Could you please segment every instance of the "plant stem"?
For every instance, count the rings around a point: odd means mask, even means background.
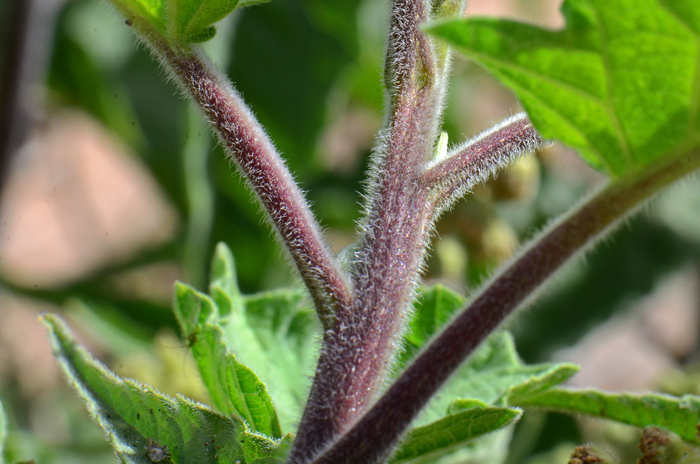
[[[195,101],[214,127],[221,142],[238,165],[269,215],[274,228],[289,251],[296,266],[313,299],[320,318],[325,327],[329,327],[335,312],[346,310],[351,304],[351,295],[348,283],[335,258],[324,241],[320,230],[302,194],[269,138],[240,97],[227,80],[206,58],[201,52],[194,50],[173,50],[164,42],[151,37],[147,41],[158,58],[172,71],[180,85]]]
[[[354,305],[349,312],[337,312],[334,328],[325,332],[319,361],[309,397],[288,463],[306,463],[349,428],[363,413],[374,399],[396,350],[395,341],[403,326],[423,260],[431,214],[427,188],[420,180],[432,150],[440,107],[440,91],[434,89],[436,67],[429,40],[418,30],[418,25],[427,19],[428,2],[424,0],[393,0],[385,72],[389,103],[386,128],[373,160],[366,212],[360,243],[353,260]]]
[[[700,149],[696,148],[661,164],[657,164],[634,175],[610,183],[532,241],[529,247],[477,295],[467,309],[458,315],[424,350],[369,411],[342,437],[329,449],[316,459],[312,464],[370,464],[384,462],[417,414],[465,359],[513,312],[527,303],[553,274],[575,255],[592,246],[598,239],[618,225],[664,187],[700,167]]]
[[[543,148],[546,144],[527,117],[526,113],[520,113],[505,120],[499,124],[457,147],[445,157],[434,161],[427,167],[423,180],[433,192],[436,210],[434,215],[436,219],[440,212],[450,207],[460,198],[478,183],[483,182],[509,163],[526,153]]]

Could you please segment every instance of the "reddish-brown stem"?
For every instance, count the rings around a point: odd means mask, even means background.
[[[386,62],[386,74],[389,97],[388,121],[381,146],[377,149],[368,197],[368,203],[359,248],[353,257],[353,305],[350,312],[337,312],[333,329],[325,333],[320,357],[310,394],[288,463],[306,463],[349,428],[363,413],[376,396],[395,351],[395,341],[402,328],[423,259],[430,218],[429,191],[420,180],[433,146],[435,120],[439,111],[439,97],[432,86],[435,69],[429,45],[418,29],[419,23],[427,19],[427,2],[423,0],[393,0],[392,12]]]
[[[368,412],[342,437],[329,449],[316,459],[312,464],[370,464],[384,462],[414,418],[468,355],[515,310],[525,304],[557,270],[573,256],[590,246],[600,237],[617,225],[659,190],[700,166],[700,150],[696,149],[662,165],[657,165],[621,182],[612,182],[542,234],[474,299],[472,303],[435,338]]]
[[[349,286],[334,257],[324,242],[321,232],[302,194],[269,138],[235,90],[219,74],[202,54],[187,50],[173,51],[167,44],[153,40],[148,43],[188,94],[195,100],[213,126],[221,142],[238,165],[269,215],[274,227],[289,251],[300,274],[311,294],[320,317],[326,327],[331,326],[334,311],[346,311],[351,303],[351,294]]]

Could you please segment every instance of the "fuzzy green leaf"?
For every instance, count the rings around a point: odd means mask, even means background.
[[[454,398],[475,399],[497,406],[511,406],[510,397],[513,391],[540,391],[545,390],[568,379],[578,371],[578,366],[566,363],[545,363],[531,366],[523,364],[517,355],[512,337],[508,332],[501,332],[491,336],[457,373],[439,395],[441,404]],[[448,409],[454,407],[453,403],[448,405]]]
[[[222,323],[225,338],[227,343],[237,355],[239,360],[251,368],[267,386],[277,408],[281,425],[283,430],[291,430],[297,424],[308,393],[308,380],[313,373],[317,351],[317,342],[320,336],[320,328],[317,320],[304,292],[296,289],[281,289],[270,292],[265,292],[245,297],[245,310],[232,312]]]
[[[150,25],[162,34],[166,35],[165,12],[164,0],[110,0],[119,11],[130,21],[143,22]]]
[[[175,314],[189,343],[201,376],[215,407],[224,414],[236,414],[245,419],[255,431],[271,437],[280,438],[281,432],[278,418],[265,385],[250,368],[240,363],[228,348],[219,321],[218,307],[209,297],[183,284],[177,283],[176,288]]]
[[[696,0],[566,0],[562,8],[567,28],[558,32],[510,21],[487,19],[460,19],[431,24],[425,30],[441,38],[488,69],[517,94],[534,124],[545,138],[556,139],[578,150],[587,161],[615,177],[648,165],[668,153],[685,151],[698,144],[700,121],[698,114],[700,95],[699,59],[700,15]]]
[[[233,307],[243,307],[244,303],[237,281],[237,276],[235,266],[235,261],[232,253],[225,243],[217,244],[211,268],[211,281],[209,287],[209,291],[212,298],[217,304],[221,317],[226,317],[231,311]]]
[[[460,368],[420,416],[417,423],[421,424],[441,418],[449,410],[453,401],[462,401],[466,399],[478,400],[490,405],[501,406],[510,406],[510,394],[521,392],[535,392],[544,391],[567,380],[578,371],[578,367],[568,363],[547,363],[529,366],[522,363],[516,352],[512,336],[507,332],[500,332],[489,337],[467,362]],[[451,314],[460,300],[452,295],[450,290],[443,288],[435,288],[424,291],[421,295],[422,303],[418,303],[419,311],[415,314],[425,322],[422,326],[426,336],[431,335],[435,329],[432,325],[432,317],[422,317],[427,314]],[[415,332],[407,337],[415,337]],[[412,323],[415,331],[415,319]],[[430,311],[426,306],[433,306]],[[433,305],[436,301],[441,303]]]
[[[166,0],[167,10],[166,8],[167,25],[170,38],[179,43],[200,42],[213,38],[216,32],[212,25],[232,12],[238,6],[238,0]]]
[[[481,401],[489,405],[509,406],[509,395],[520,392],[540,392],[564,382],[578,371],[578,367],[568,363],[548,363],[529,366],[522,363],[517,354],[512,337],[508,332],[499,332],[490,336],[455,374],[422,414],[416,423],[421,424],[441,418],[456,398],[460,401],[468,399]],[[401,358],[404,365],[425,344],[456,311],[464,306],[465,298],[441,284],[421,290],[415,304],[412,318],[409,322],[410,331],[404,336],[407,355]]]
[[[268,0],[110,0],[134,26],[143,31],[155,30],[163,37],[181,46],[210,40],[217,34],[214,24],[233,12],[239,6],[248,6],[269,1]]]
[[[454,312],[463,307],[466,301],[464,297],[445,286],[438,283],[432,287],[421,289],[418,298],[414,304],[413,316],[409,322],[409,330],[404,338],[405,346],[405,351],[402,356],[402,363],[406,364],[433,335],[450,319]]]
[[[247,296],[242,296],[237,286],[234,259],[226,245],[219,243],[212,265],[211,298],[183,285],[178,285],[175,312],[185,336],[190,342],[202,376],[216,406],[223,412],[235,405],[230,401],[241,396],[233,389],[225,396],[221,386],[235,378],[229,369],[245,370],[247,377],[255,376],[258,393],[265,388],[272,400],[268,409],[270,416],[266,419],[261,417],[260,427],[269,420],[271,429],[256,430],[279,437],[281,430],[292,430],[298,420],[307,395],[307,380],[312,374],[320,329],[305,295],[301,290],[284,289]],[[262,414],[260,397],[251,408]],[[230,358],[226,362],[218,355],[224,347]],[[241,404],[239,414],[251,421],[246,409]],[[272,402],[276,407],[279,423],[272,419]],[[246,396],[252,392],[246,389]]]
[[[219,415],[206,406],[183,397],[171,398],[135,381],[120,378],[91,357],[84,348],[77,343],[61,319],[53,315],[46,315],[42,319],[47,328],[54,353],[69,381],[84,400],[92,417],[103,430],[122,462],[138,464],[152,464],[147,447],[157,446],[166,450],[170,456],[169,462],[176,464],[194,463],[243,462],[260,464],[284,462],[282,455],[287,445],[249,432],[245,423],[238,418]],[[246,460],[246,456],[253,456],[256,460]]]
[[[510,404],[526,407],[537,407],[571,413],[582,414],[608,419],[642,428],[654,425],[676,433],[683,439],[694,444],[700,444],[697,427],[700,422],[700,397],[693,395],[686,395],[680,398],[668,395],[652,394],[609,393],[593,389],[578,390],[558,388],[540,392],[521,392],[511,397]]]
[[[519,417],[519,410],[511,408],[510,398],[513,394],[544,391],[567,380],[579,369],[573,364],[543,364],[531,366],[524,365],[516,353],[512,336],[505,331],[490,336],[475,353],[455,374],[432,401],[416,421],[417,427],[409,432],[400,453],[407,453],[405,459],[417,464],[432,462],[439,455],[456,452],[460,456],[454,456],[458,463],[460,459],[477,462],[486,456],[493,462],[501,462],[504,458],[511,432],[505,429],[474,441],[469,441],[476,436],[502,429]],[[401,365],[407,363],[456,311],[464,306],[465,298],[443,286],[437,285],[420,291],[409,326],[410,330],[404,337],[406,352],[401,359]],[[403,460],[404,454],[396,454],[394,460]],[[483,408],[478,414],[470,408]],[[483,423],[477,415],[484,413]],[[471,427],[473,432],[466,432]]]
[[[448,415],[441,419],[428,425],[412,429],[405,437],[390,462],[397,463],[429,458],[434,459],[459,447],[471,440],[504,427],[516,421],[521,416],[521,411],[513,408],[490,407],[484,403],[477,404],[471,403],[468,408]]]

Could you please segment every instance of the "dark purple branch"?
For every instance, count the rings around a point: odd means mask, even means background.
[[[437,216],[440,212],[449,207],[477,184],[483,182],[517,158],[536,149],[543,148],[546,144],[527,117],[526,113],[520,113],[505,120],[500,124],[459,146],[443,159],[435,160],[427,169],[423,177],[424,181],[433,192]]]
[[[384,462],[418,413],[466,358],[490,334],[512,313],[527,302],[555,272],[573,256],[591,245],[662,188],[700,166],[700,151],[696,150],[664,165],[653,167],[625,182],[611,183],[531,243],[524,253],[507,267],[504,272],[491,281],[472,303],[435,338],[368,412],[342,437],[329,449],[316,459],[312,464],[371,464]]]
[[[319,228],[303,196],[284,163],[264,131],[240,97],[227,81],[221,78],[203,55],[188,51],[174,51],[165,44],[156,42],[152,47],[185,90],[198,104],[214,127],[220,140],[242,171],[269,215],[272,223],[291,255],[296,267],[310,292],[322,321],[326,327],[331,325],[334,311],[346,311],[352,302],[348,284],[329,248],[325,245]]]

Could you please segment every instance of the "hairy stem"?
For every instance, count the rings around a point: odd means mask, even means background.
[[[610,183],[531,242],[530,246],[498,276],[492,280],[464,311],[455,318],[425,349],[369,411],[335,444],[315,460],[312,464],[368,464],[384,462],[414,418],[468,355],[514,311],[525,304],[547,280],[573,256],[591,246],[599,238],[619,224],[665,186],[700,167],[700,150],[696,148],[673,159],[647,169],[635,175]]]
[[[353,258],[353,305],[350,311],[337,313],[334,328],[325,333],[320,357],[310,394],[289,460],[290,464],[307,462],[349,428],[364,412],[374,399],[395,351],[395,341],[403,326],[415,284],[422,264],[431,213],[428,198],[429,191],[421,181],[425,164],[431,153],[441,106],[441,89],[434,89],[436,66],[430,42],[418,29],[419,24],[428,19],[428,2],[424,0],[393,0],[385,69],[385,77],[389,103],[386,127],[373,161],[366,212],[359,248]]]
[[[519,157],[534,150],[543,148],[546,144],[527,117],[526,113],[519,113],[457,147],[449,154],[443,158],[434,160],[426,170],[423,180],[432,191],[436,205],[435,218],[477,184],[485,181],[499,170]]]
[[[201,52],[189,50],[174,50],[162,41],[152,39],[147,41],[156,55],[172,73],[185,92],[194,99],[214,128],[220,140],[243,173],[270,217],[272,224],[286,246],[305,284],[310,292],[322,322],[327,328],[331,325],[335,312],[347,310],[351,303],[351,295],[348,283],[339,266],[323,239],[321,232],[303,196],[284,163],[264,131],[238,94],[216,68],[212,66]]]

